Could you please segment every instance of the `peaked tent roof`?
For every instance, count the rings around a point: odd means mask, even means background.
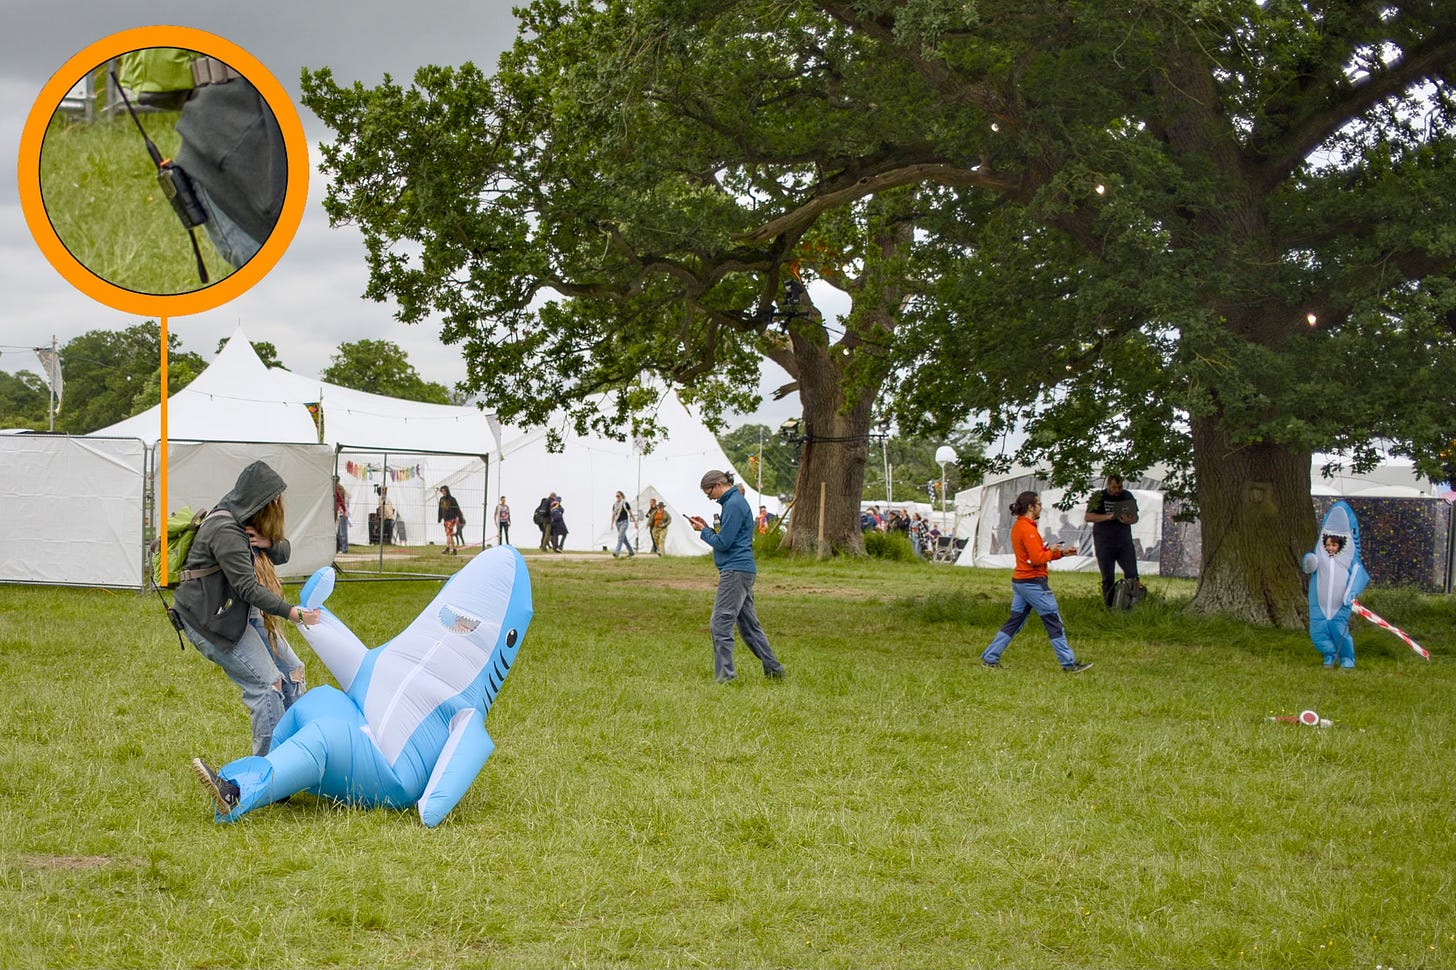
[[[213,362],[195,380],[168,400],[168,437],[174,439],[286,442],[318,442],[320,438],[308,406],[322,405],[325,443],[379,449],[485,454],[497,449],[495,418],[474,407],[421,403],[355,390],[264,365],[239,327]],[[152,443],[160,438],[160,405],[92,434],[96,436],[137,437]]]

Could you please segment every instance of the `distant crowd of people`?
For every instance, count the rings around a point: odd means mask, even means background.
[[[878,505],[872,505],[861,512],[860,524],[862,532],[877,532],[903,535],[908,538],[916,555],[928,558],[933,556],[942,534],[938,527],[927,517],[907,509],[892,509],[887,513],[882,513]]]

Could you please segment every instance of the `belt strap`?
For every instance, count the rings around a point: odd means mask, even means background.
[[[195,86],[200,87],[215,84],[221,84],[242,77],[241,74],[223,62],[211,56],[202,56],[193,61],[191,65],[191,70]]]

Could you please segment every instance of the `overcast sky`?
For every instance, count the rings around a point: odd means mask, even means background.
[[[61,344],[92,329],[123,329],[145,320],[101,305],[73,289],[44,259],[26,227],[17,196],[16,162],[21,131],[42,86],[78,51],[116,32],[169,23],[209,31],[247,50],[283,84],[297,104],[301,68],[330,67],[339,83],[377,83],[385,73],[406,83],[420,65],[473,62],[489,71],[514,38],[516,25],[508,0],[429,0],[423,4],[375,0],[263,0],[227,5],[167,0],[0,0],[5,25],[0,41],[0,150],[4,157],[4,178],[0,182],[0,369],[41,371],[33,352],[11,348],[48,345],[53,334]],[[285,365],[297,372],[316,376],[340,342],[368,338],[393,340],[425,379],[452,386],[466,374],[455,349],[443,345],[433,324],[407,326],[392,319],[392,306],[361,299],[367,277],[359,235],[348,228],[331,229],[322,210],[324,179],[314,171],[304,218],[288,252],[263,281],[230,303],[203,314],[168,319],[183,348],[211,359],[218,342],[241,324],[251,339],[272,341]],[[758,414],[728,420],[731,428],[752,419],[776,424],[798,412],[797,394],[781,402],[767,401]],[[309,111],[299,106],[314,160],[328,132]],[[776,367],[766,386],[776,386],[787,378]]]

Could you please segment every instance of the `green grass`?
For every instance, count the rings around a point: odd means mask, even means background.
[[[1323,672],[1306,637],[1184,615],[1190,584],[1154,579],[1155,596],[1130,615],[1103,612],[1092,575],[1055,575],[1073,645],[1095,668],[1073,678],[1059,672],[1040,625],[1030,624],[1007,652],[1005,671],[979,669],[977,655],[1006,616],[1007,573],[876,561],[763,564],[758,609],[790,678],[769,683],[740,646],[738,683],[714,685],[705,630],[715,576],[707,560],[567,560],[530,553],[537,616],[487,725],[499,747],[468,795],[439,829],[425,830],[414,813],[345,809],[303,795],[221,827],[185,764],[195,754],[217,762],[243,754],[249,730],[233,687],[193,651],[179,652],[153,596],[12,586],[0,590],[0,646],[7,686],[0,699],[0,966],[120,966],[1370,967],[1456,965],[1454,754],[1455,620],[1450,599],[1374,591],[1369,604],[1436,652],[1428,665],[1383,630],[1359,626],[1355,672]],[[370,644],[393,636],[435,593],[437,582],[342,583],[330,604]],[[1326,731],[1264,720],[1310,706],[1336,723]],[[328,678],[296,636],[315,683]],[[427,554],[413,568],[458,568]]]
[[[187,233],[157,183],[156,169],[132,120],[124,112],[110,119],[87,123],[59,114],[52,121],[43,140],[40,173],[43,199],[50,224],[71,255],[95,275],[119,287],[142,293],[170,295],[195,291],[202,286]],[[175,129],[176,111],[141,114],[141,122],[165,159],[174,156],[181,143]],[[232,268],[219,256],[201,226],[195,231],[212,283],[232,273]]]

